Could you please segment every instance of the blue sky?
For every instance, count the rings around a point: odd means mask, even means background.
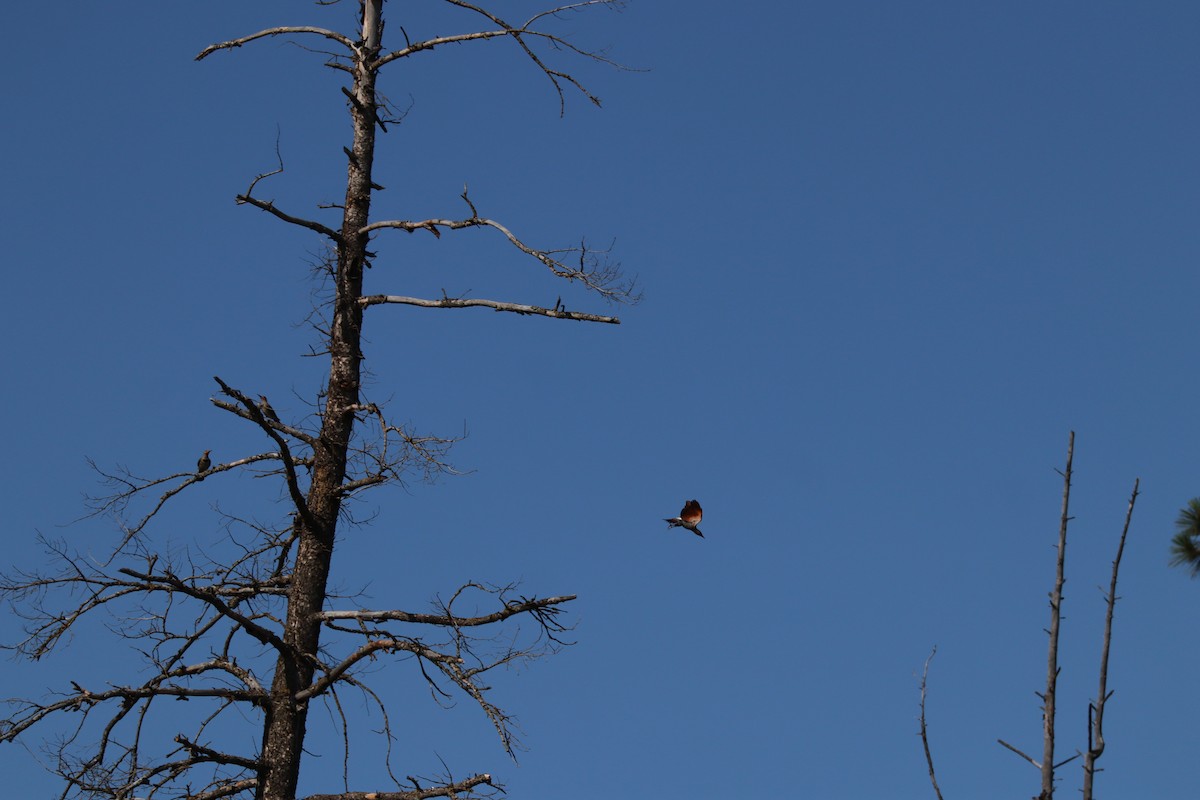
[[[572,95],[562,119],[550,84],[502,42],[439,51],[385,72],[381,90],[409,115],[380,141],[378,218],[459,216],[464,182],[480,210],[538,244],[609,243],[646,293],[615,328],[465,310],[369,309],[369,392],[398,418],[438,434],[470,433],[454,454],[467,476],[367,496],[374,523],[345,533],[334,567],[344,585],[369,587],[371,605],[420,610],[464,581],[521,582],[526,594],[574,594],[575,648],[494,682],[497,700],[520,719],[527,751],[512,765],[474,708],[436,709],[408,663],[392,668],[403,725],[400,773],[492,771],[515,797],[656,796],[932,797],[917,735],[918,672],[935,643],[929,702],[930,739],[945,796],[989,799],[1036,793],[1039,775],[995,740],[1038,752],[1049,591],[1068,431],[1078,432],[1060,691],[1060,754],[1085,746],[1086,703],[1095,695],[1102,595],[1134,478],[1142,485],[1122,571],[1100,796],[1181,797],[1193,788],[1199,585],[1166,565],[1176,511],[1199,491],[1196,363],[1200,187],[1200,8],[1192,3],[791,3],[733,13],[728,3],[641,3],[571,19],[561,27],[641,72],[566,62],[606,103],[601,111]],[[352,25],[352,6],[221,0],[200,4],[74,4],[53,24],[32,4],[9,4],[0,15],[11,35],[0,60],[7,109],[0,216],[6,235],[11,323],[4,350],[6,562],[38,565],[37,530],[100,554],[117,534],[104,520],[66,526],[96,487],[84,456],[151,474],[188,469],[205,447],[220,461],[256,452],[263,444],[209,404],[213,375],[270,398],[281,414],[299,414],[321,381],[320,365],[305,357],[316,238],[232,201],[257,173],[273,168],[276,134],[287,168],[264,192],[301,216],[341,197],[348,129],[336,75],[315,55],[276,39],[194,63],[203,46],[277,24]],[[553,280],[482,231],[435,239],[419,234],[382,237],[367,291],[435,297],[446,292],[605,313],[603,303]],[[268,519],[284,510],[251,481],[199,485],[156,532],[171,547],[221,540],[215,507]],[[123,643],[87,633],[69,650],[36,665],[3,661],[6,693],[32,695],[85,674],[124,675],[136,667]],[[428,3],[390,4],[388,40],[437,34],[458,23]],[[19,747],[5,747],[0,762],[13,796],[49,796],[53,784]],[[341,761],[327,752],[305,765],[303,792],[337,791]],[[692,496],[705,507],[704,541],[661,523]],[[375,765],[362,764],[356,789],[382,788]],[[1063,768],[1062,796],[1079,788],[1076,764]]]

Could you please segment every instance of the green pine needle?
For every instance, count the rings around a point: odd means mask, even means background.
[[[1193,578],[1200,577],[1200,498],[1192,498],[1181,511],[1176,521],[1177,532],[1172,540],[1170,565],[1175,566],[1183,566],[1189,569]]]

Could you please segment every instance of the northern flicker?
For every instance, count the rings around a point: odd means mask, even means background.
[[[211,450],[205,450],[203,454],[197,462],[197,473],[203,473],[208,471],[211,466],[211,460],[209,456]]]
[[[698,536],[704,538],[697,526],[702,521],[703,511],[697,500],[687,500],[678,517],[664,519],[669,523],[669,527],[682,527],[692,532]]]
[[[280,422],[280,419],[275,411],[265,396],[260,394],[259,396],[260,400],[259,405],[260,409],[265,416],[269,419],[276,422]]]

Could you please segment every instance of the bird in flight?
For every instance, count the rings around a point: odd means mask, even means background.
[[[698,501],[694,499],[687,501],[678,516],[673,518],[667,518],[663,521],[669,522],[669,527],[683,527],[704,539],[703,535],[697,527],[702,520],[703,511]]]

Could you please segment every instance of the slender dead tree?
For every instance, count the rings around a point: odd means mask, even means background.
[[[1040,763],[1007,742],[998,739],[1000,744],[1021,756],[1041,771],[1041,790],[1037,800],[1051,800],[1054,793],[1055,770],[1077,756],[1072,757],[1059,764],[1054,763],[1055,748],[1057,697],[1057,682],[1061,669],[1058,664],[1059,642],[1065,574],[1065,560],[1068,526],[1071,519],[1069,511],[1075,433],[1071,431],[1069,437],[1065,470],[1061,472],[1064,482],[1057,550],[1055,581],[1049,596],[1051,613],[1051,620],[1048,629],[1047,679],[1045,692],[1037,694],[1042,701],[1043,733],[1043,755]]]
[[[427,0],[462,11],[479,29],[411,41],[393,50],[384,46],[384,0],[359,0],[354,34],[310,26],[278,26],[206,47],[197,60],[273,37],[321,40],[330,67],[342,74],[351,130],[345,191],[338,225],[297,216],[255,193],[261,183],[284,168],[257,176],[237,201],[315,233],[327,243],[332,287],[320,349],[328,359],[328,379],[313,401],[315,414],[297,419],[279,413],[268,400],[218,379],[213,405],[258,430],[266,449],[223,460],[204,454],[195,471],[151,478],[95,465],[111,491],[91,500],[94,513],[121,521],[121,538],[106,561],[75,552],[65,542],[45,542],[55,567],[45,572],[13,572],[0,581],[0,591],[27,620],[26,637],[12,648],[34,661],[53,652],[83,624],[121,619],[114,632],[130,639],[146,662],[124,681],[84,686],[85,677],[49,700],[14,700],[0,726],[0,741],[9,742],[57,721],[66,726],[49,747],[51,766],[65,781],[64,797],[295,800],[315,701],[324,703],[344,744],[343,791],[308,798],[397,800],[485,796],[499,789],[489,773],[397,779],[391,768],[392,727],[386,704],[370,684],[367,666],[385,658],[415,661],[435,697],[465,696],[484,712],[510,755],[515,744],[510,716],[491,700],[483,677],[496,667],[541,657],[562,645],[560,613],[574,595],[523,596],[512,587],[466,583],[426,612],[339,606],[351,599],[331,592],[332,561],[339,530],[353,520],[346,501],[374,487],[452,471],[447,458],[453,439],[424,435],[391,420],[382,405],[364,397],[362,381],[364,311],[372,305],[399,304],[446,309],[476,306],[564,320],[617,323],[617,317],[507,301],[364,294],[364,268],[370,265],[372,237],[394,231],[442,236],[467,228],[489,229],[555,277],[574,283],[609,302],[636,303],[635,287],[603,253],[587,246],[541,249],[480,212],[464,190],[465,215],[414,220],[371,220],[377,136],[393,120],[376,86],[382,71],[416,54],[462,43],[503,39],[549,81],[562,107],[569,90],[600,103],[558,60],[581,59],[613,64],[602,52],[581,48],[553,30],[563,15],[619,4],[617,0],[586,0],[548,9],[514,25],[483,6],[463,0]],[[287,510],[276,525],[226,514],[229,551],[222,556],[154,545],[150,525],[171,501],[203,480],[215,482],[242,471],[275,481]],[[390,785],[351,791],[348,765],[354,732],[341,696],[357,691],[382,717]],[[246,724],[258,732],[247,747]]]
[[[1044,693],[1037,693],[1043,704],[1043,754],[1041,762],[1001,738],[998,743],[1018,755],[1038,769],[1041,775],[1041,791],[1033,800],[1053,800],[1056,770],[1083,755],[1083,800],[1091,800],[1097,761],[1105,750],[1103,723],[1105,707],[1112,694],[1108,687],[1108,669],[1117,596],[1116,592],[1120,566],[1136,500],[1139,493],[1140,480],[1135,480],[1113,564],[1109,587],[1105,594],[1106,610],[1099,674],[1098,699],[1088,707],[1088,748],[1086,753],[1077,753],[1059,762],[1054,761],[1056,738],[1057,683],[1061,670],[1059,663],[1059,645],[1065,577],[1065,557],[1068,525],[1070,521],[1070,495],[1073,471],[1074,432],[1070,432],[1065,469],[1059,473],[1063,476],[1063,491],[1056,559],[1055,581],[1050,594],[1051,622],[1048,628],[1047,685]],[[925,664],[920,687],[920,724],[919,731],[934,792],[939,800],[943,797],[936,778],[927,732],[925,703],[929,663],[937,652],[935,647]]]
[[[1112,693],[1108,688],[1108,668],[1116,601],[1118,597],[1116,592],[1120,566],[1136,500],[1138,496],[1140,481],[1135,480],[1117,550],[1113,562],[1109,588],[1106,594],[1106,612],[1099,673],[1099,686],[1096,701],[1089,706],[1089,742],[1083,765],[1084,776],[1082,790],[1083,800],[1092,800],[1095,773],[1099,770],[1094,766],[1105,750],[1103,723],[1106,704]]]
[[[1048,800],[1053,796],[1054,784],[1055,725],[1057,706],[1057,680],[1061,670],[1058,664],[1058,656],[1063,597],[1063,589],[1065,582],[1065,561],[1068,525],[1070,520],[1069,507],[1073,462],[1074,431],[1070,431],[1066,466],[1063,473],[1064,485],[1057,551],[1055,583],[1050,596],[1051,618],[1049,633],[1047,677],[1046,691],[1043,697],[1043,723],[1044,731],[1041,799]]]

